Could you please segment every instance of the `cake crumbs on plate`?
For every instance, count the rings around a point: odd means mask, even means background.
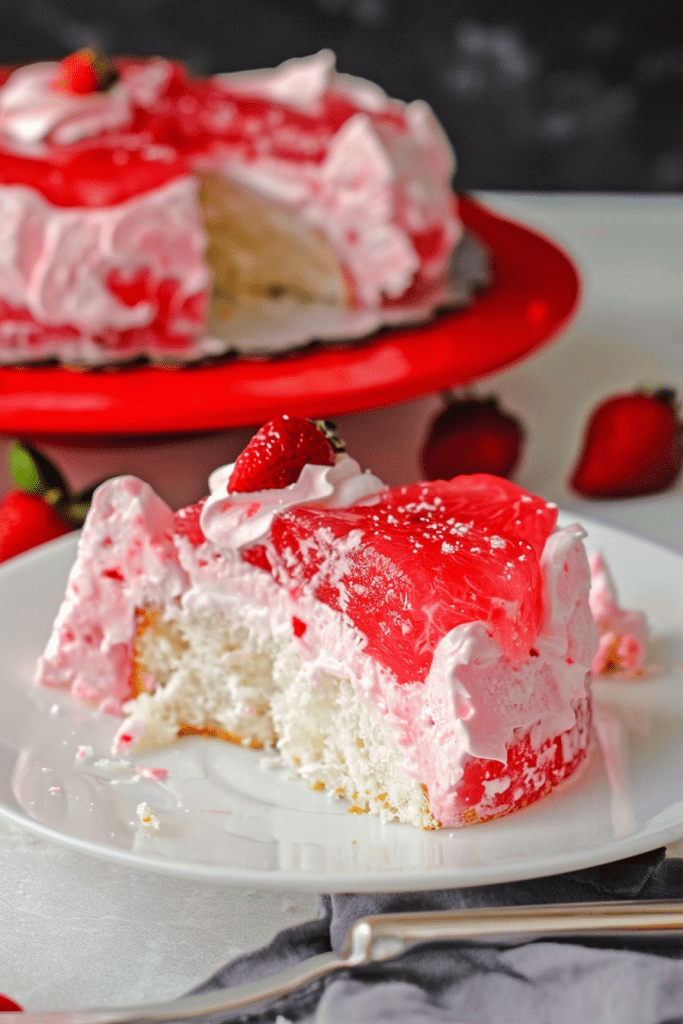
[[[136,777],[153,781],[163,781],[167,778],[169,773],[167,769],[163,768],[158,768],[136,765],[135,770]]]
[[[123,759],[118,760],[107,758],[100,758],[94,763],[94,767],[104,770],[119,774],[128,774],[131,770],[131,762]]]
[[[137,805],[136,812],[139,820],[142,825],[147,828],[157,830],[160,828],[161,821],[158,815],[154,813],[147,803],[144,801]]]

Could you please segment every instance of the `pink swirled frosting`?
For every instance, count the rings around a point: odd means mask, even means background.
[[[591,612],[600,634],[598,649],[593,660],[592,667],[593,674],[627,677],[642,675],[647,649],[648,627],[645,615],[640,611],[620,609],[617,599],[616,590],[602,555],[595,553],[590,556],[591,586],[589,597]]]

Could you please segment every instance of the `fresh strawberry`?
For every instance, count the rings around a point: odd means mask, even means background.
[[[228,492],[250,492],[284,487],[295,482],[306,463],[327,466],[335,464],[335,448],[324,432],[323,420],[320,426],[311,420],[285,415],[265,424],[254,436],[236,461],[228,486]]]
[[[9,457],[11,474],[17,486],[0,500],[0,563],[33,547],[62,535],[82,525],[94,488],[77,495],[71,494],[62,476],[47,458],[28,444],[15,441],[9,447]]]
[[[0,993],[0,1012],[20,1012],[24,1009],[20,1005],[8,997]]]
[[[64,58],[60,63],[59,70],[55,84],[57,88],[77,94],[86,94],[106,90],[116,80],[116,73],[112,65],[95,50],[91,48],[84,48]]]
[[[71,528],[62,520],[54,509],[41,498],[25,492],[14,490],[6,494],[0,501],[0,563],[33,547],[67,533]]]
[[[432,422],[422,453],[423,469],[427,480],[448,479],[461,474],[485,473],[505,477],[511,475],[519,459],[524,439],[524,430],[518,419],[501,409],[495,397],[480,398],[472,396],[460,398],[445,394],[446,407]]]
[[[679,475],[683,461],[683,449],[681,443],[681,425],[675,391],[665,388],[652,392],[634,392],[616,395],[600,403],[591,414],[584,436],[582,451],[570,478],[571,487],[581,495],[593,498],[626,498],[660,491],[671,485]]]

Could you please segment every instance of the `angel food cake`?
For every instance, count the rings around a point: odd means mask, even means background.
[[[477,475],[390,488],[361,467],[310,421],[284,417],[262,427],[236,462],[212,473],[208,499],[175,513],[143,482],[133,477],[113,478],[96,491],[60,612],[36,677],[43,686],[69,687],[75,696],[124,717],[113,744],[115,752],[167,744],[186,734],[212,735],[258,749],[273,747],[310,787],[347,797],[351,808],[429,828],[469,824],[511,812],[541,797],[577,771],[587,755],[591,715],[589,671],[598,643],[588,601],[589,570],[579,526],[556,530],[557,509],[502,478]]]
[[[199,79],[165,59],[119,59],[108,64],[87,50],[62,60],[0,71],[0,363],[58,359],[70,363],[110,363],[142,356],[165,361],[184,361],[227,351],[279,350],[319,336],[359,336],[387,323],[426,318],[439,307],[462,299],[461,284],[454,286],[449,273],[464,233],[450,185],[455,161],[444,132],[426,103],[393,101],[372,83],[336,72],[331,52],[289,61],[275,69]]]

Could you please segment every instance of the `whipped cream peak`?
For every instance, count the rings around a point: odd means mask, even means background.
[[[646,674],[644,663],[646,658],[649,633],[647,618],[643,612],[636,610],[625,610],[620,607],[614,582],[602,555],[598,551],[590,556],[591,585],[589,596],[589,605],[600,635],[599,646],[593,661],[592,670],[594,674],[622,678],[635,678]]]
[[[323,49],[316,54],[303,58],[290,58],[274,68],[218,75],[217,80],[222,82],[232,91],[260,97],[304,110],[316,106],[320,101],[331,84],[335,71],[335,55],[330,49]]]
[[[251,546],[267,536],[274,516],[290,508],[303,505],[320,508],[342,508],[361,503],[366,504],[387,487],[380,479],[368,471],[362,471],[358,462],[342,453],[333,466],[306,464],[295,482],[285,487],[251,492],[228,492],[228,486],[235,463],[222,467],[212,473],[209,479],[210,495],[202,510],[200,524],[205,537],[219,548],[237,550]]]

